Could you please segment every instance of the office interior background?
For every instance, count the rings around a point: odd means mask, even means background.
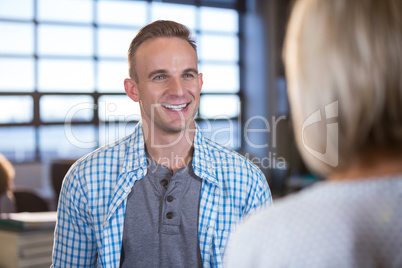
[[[295,147],[286,92],[286,81],[281,57],[284,32],[291,5],[290,0],[174,0],[170,1],[62,0],[0,0],[0,151],[14,164],[16,171],[15,186],[32,190],[49,202],[51,208],[55,208],[57,196],[53,190],[54,179],[60,181],[73,161],[103,145],[130,134],[140,117],[139,106],[125,95],[123,81],[128,76],[127,51],[129,44],[141,27],[155,20],[164,19],[172,20],[185,24],[192,30],[198,45],[199,71],[203,73],[204,83],[199,111],[196,119],[206,136],[249,157],[254,162],[264,171],[274,196],[282,196],[313,181],[309,175],[299,181],[307,172]]]

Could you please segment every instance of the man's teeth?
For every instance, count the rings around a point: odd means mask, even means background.
[[[163,107],[176,111],[180,111],[186,107],[187,105],[188,104],[184,104],[180,105],[163,105]]]

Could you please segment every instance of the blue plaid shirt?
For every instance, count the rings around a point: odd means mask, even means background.
[[[127,198],[136,180],[142,179],[147,174],[147,164],[141,123],[139,123],[132,134],[118,141],[100,148],[77,161],[67,174],[64,180],[59,200],[57,226],[56,224],[52,267],[119,267],[126,205]],[[219,145],[204,137],[197,127],[194,139],[194,153],[192,163],[195,174],[203,179],[199,211],[199,244],[204,267],[222,267],[223,254],[228,240],[229,234],[244,216],[262,207],[272,203],[271,194],[266,180],[263,174],[257,167],[240,155]]]

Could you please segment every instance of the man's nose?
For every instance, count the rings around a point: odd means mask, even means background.
[[[180,96],[184,95],[184,86],[180,78],[171,78],[169,82],[169,93],[172,95]]]

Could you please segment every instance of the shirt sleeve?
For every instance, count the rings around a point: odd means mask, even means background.
[[[253,214],[260,210],[273,204],[271,192],[269,186],[265,177],[261,170],[255,167],[257,171],[249,172],[249,186],[247,200],[246,205],[243,210],[243,215],[246,216]]]
[[[75,172],[70,170],[64,180],[61,191],[58,205],[57,220],[55,231],[55,235],[52,260],[53,263],[51,267],[95,267],[96,263],[97,249],[93,226],[91,219],[92,218],[89,212],[89,206],[87,198],[85,194],[84,188],[77,177]]]

